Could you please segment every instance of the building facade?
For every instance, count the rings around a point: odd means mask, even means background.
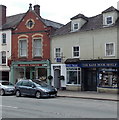
[[[9,33],[11,39],[9,39],[11,43],[9,44],[11,52],[8,62],[7,62],[9,66],[10,70],[10,80],[12,83],[16,83],[19,79],[24,79],[22,78],[29,79],[36,79],[47,80],[48,76],[51,74],[50,67],[50,34],[56,30],[56,29],[61,27],[63,25],[62,24],[45,19],[41,17],[40,12],[40,6],[38,5],[34,5],[33,9],[32,6],[32,4],[29,4],[29,8],[27,12],[26,13],[18,14],[12,16],[6,17],[6,22],[1,26],[6,30],[11,29],[11,33]],[[4,13],[2,13],[2,18],[4,15]]]
[[[64,88],[68,90],[74,90],[93,91],[106,92],[110,91],[112,92],[116,92],[118,91],[119,69],[119,44],[118,29],[119,11],[113,7],[110,7],[104,11],[100,14],[93,17],[87,17],[82,14],[79,14],[71,18],[71,21],[56,31],[54,35],[52,36],[51,47],[51,59],[52,63],[51,68],[51,75],[52,73],[54,80],[53,78],[52,84],[59,87],[60,88]],[[60,76],[64,76],[63,79],[60,79]]]
[[[6,21],[6,6],[0,5],[0,80],[5,80],[9,81],[10,73],[10,67],[8,65],[8,61],[11,57],[11,30],[10,28],[6,29],[5,27]]]

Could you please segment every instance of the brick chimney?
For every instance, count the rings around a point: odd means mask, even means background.
[[[2,25],[6,23],[6,6],[2,5],[0,5],[0,25]]]
[[[34,5],[34,10],[37,14],[38,15],[40,16],[40,6],[38,5]]]

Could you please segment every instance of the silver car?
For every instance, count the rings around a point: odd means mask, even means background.
[[[7,81],[0,81],[0,94],[1,96],[10,94],[14,94],[15,92],[15,88],[13,84]]]

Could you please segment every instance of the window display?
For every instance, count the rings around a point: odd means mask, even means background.
[[[76,67],[77,68],[73,67],[75,68],[71,67],[68,67],[67,70],[67,84],[80,84],[80,68]]]
[[[100,69],[99,74],[99,86],[104,87],[117,87],[118,77],[117,69],[113,68],[109,68],[107,69]]]

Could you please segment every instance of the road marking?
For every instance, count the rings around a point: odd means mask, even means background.
[[[11,108],[18,109],[18,107],[10,106],[0,105],[0,107],[6,107]]]

